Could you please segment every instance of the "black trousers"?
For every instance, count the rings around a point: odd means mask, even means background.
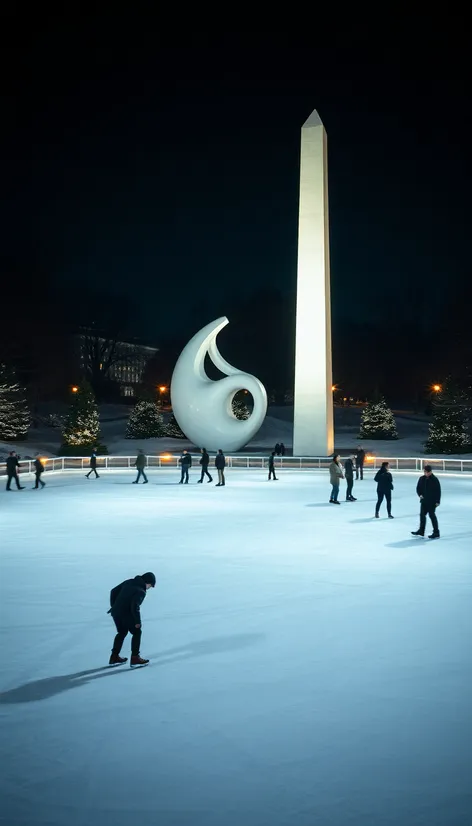
[[[422,500],[420,508],[420,532],[424,534],[426,525],[426,517],[429,516],[431,521],[434,533],[439,533],[439,527],[438,522],[435,511],[436,511],[436,504],[431,504]]]
[[[353,477],[346,477],[347,488],[346,491],[346,499],[348,499],[352,496],[352,492],[354,483],[354,481]]]
[[[218,471],[218,478],[219,482],[217,483],[221,486],[224,486],[225,484],[225,480],[224,469],[217,469]]]
[[[138,483],[141,476],[142,475],[146,483],[148,481],[146,475],[143,468],[139,468],[137,477],[135,481]]]
[[[208,470],[208,466],[202,466],[201,472],[201,476],[200,480],[202,483],[205,476],[206,475],[211,483],[212,477],[209,472]]]
[[[90,473],[95,473],[96,478],[99,478],[99,476],[97,472],[96,467],[92,467],[89,472],[86,476],[87,476],[87,478],[92,474]]]
[[[34,488],[37,489],[41,485],[42,488],[43,486],[44,488],[45,484],[41,479],[41,474],[39,473],[35,473],[35,484]]]
[[[183,465],[181,468],[181,478],[180,483],[183,483],[185,478],[185,483],[189,483],[189,469],[188,465]]]
[[[383,492],[378,492],[378,498],[376,506],[376,513],[379,513],[379,510],[384,498],[385,498],[387,507],[387,512],[389,516],[391,513],[391,505],[392,495],[391,491],[387,491]]]
[[[268,479],[271,480],[271,478],[276,479],[275,473],[275,469],[273,466],[269,466],[269,472]]]
[[[133,619],[118,618],[114,618],[115,625],[117,630],[113,645],[112,653],[119,654],[121,650],[124,641],[128,633],[132,634],[131,647],[131,655],[139,655],[142,632],[141,628],[136,628],[132,620]]]
[[[359,476],[360,474],[360,479],[363,480],[363,464],[359,464],[357,465],[356,466],[356,480],[359,480]]]
[[[19,478],[18,473],[13,473],[15,474],[8,474],[7,479],[6,489],[9,490],[11,485],[12,480],[15,480],[17,488],[19,489],[21,487],[19,483]]]

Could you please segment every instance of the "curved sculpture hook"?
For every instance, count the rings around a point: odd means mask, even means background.
[[[225,316],[208,324],[193,336],[181,353],[174,369],[171,384],[171,398],[174,415],[184,433],[195,445],[213,450],[235,451],[247,444],[259,430],[265,417],[267,409],[267,396],[264,386],[256,377],[240,371],[225,361],[219,352],[216,342],[217,334],[229,322]],[[254,403],[252,415],[246,420],[237,420],[232,411],[232,399],[237,392],[244,389],[251,393]],[[204,368],[204,360],[207,353],[216,367],[225,374],[225,378],[213,382],[207,375]]]

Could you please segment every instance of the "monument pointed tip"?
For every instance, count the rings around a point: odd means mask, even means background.
[[[317,111],[318,110],[313,110],[308,118],[303,125],[303,128],[313,127],[323,125],[322,121]]]

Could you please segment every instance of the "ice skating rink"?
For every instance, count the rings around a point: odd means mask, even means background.
[[[45,476],[46,490],[6,493],[0,481],[1,739],[1,822],[10,826],[396,826],[471,826],[472,816],[472,478],[442,475],[443,501],[438,513],[442,537],[436,542],[409,536],[419,526],[415,475],[394,474],[393,520],[374,519],[375,486],[371,474],[354,488],[358,502],[329,505],[328,473],[286,472],[269,484],[262,472],[228,471],[225,490],[203,483],[179,487],[176,472],[155,471],[148,485],[132,485],[133,473],[103,474],[98,481],[77,475]],[[107,668],[114,628],[107,613],[109,590],[122,580],[148,570],[156,572],[157,584],[143,603],[143,655],[152,659],[147,669]]]

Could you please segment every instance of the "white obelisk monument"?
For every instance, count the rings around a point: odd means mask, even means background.
[[[327,169],[327,135],[318,113],[314,110],[301,129],[300,187],[298,253],[294,417],[293,456],[327,456],[334,451],[330,286],[328,190]]]

